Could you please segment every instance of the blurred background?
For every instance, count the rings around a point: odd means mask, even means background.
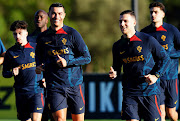
[[[93,73],[109,73],[109,68],[112,64],[112,46],[114,42],[121,38],[121,32],[119,28],[119,15],[123,10],[132,9],[134,2],[136,2],[137,6],[136,12],[137,12],[138,21],[137,30],[139,31],[146,26],[150,24],[150,20],[149,9],[148,7],[150,2],[157,1],[162,2],[166,7],[166,16],[164,21],[175,26],[180,30],[180,15],[179,17],[180,9],[180,0],[0,0],[0,36],[6,48],[7,49],[14,45],[15,41],[13,38],[12,33],[9,29],[11,24],[16,20],[24,20],[28,22],[29,26],[28,28],[29,34],[33,32],[35,28],[34,25],[34,15],[37,10],[42,9],[47,12],[50,5],[55,2],[59,2],[63,4],[66,10],[66,16],[64,24],[72,27],[79,31],[88,47],[93,60],[90,64],[83,66],[84,72],[88,74]],[[9,118],[14,117],[16,118],[16,114],[13,113],[16,109],[13,90],[7,87],[12,87],[14,82],[13,78],[9,79],[3,78],[1,72],[0,74],[0,97],[3,101],[3,105],[6,106],[10,105],[10,108],[7,107],[2,110],[1,111],[2,107],[0,107],[0,119],[7,117],[6,113],[11,114],[11,112],[13,116],[9,116]],[[2,70],[2,66],[0,66],[0,73]]]
[[[111,55],[112,44],[120,38],[122,34],[121,34],[118,21],[120,12],[127,9],[132,9],[132,1],[138,1],[138,9],[137,7],[138,13],[138,26],[137,30],[141,29],[150,23],[149,11],[148,4],[154,0],[40,0],[42,1],[34,0],[0,0],[0,36],[7,50],[11,46],[16,42],[13,38],[12,33],[9,29],[12,22],[16,20],[23,20],[27,21],[29,25],[28,30],[30,34],[35,29],[34,24],[34,14],[37,10],[42,9],[48,12],[48,9],[51,4],[55,2],[59,2],[64,5],[67,13],[64,24],[73,27],[80,32],[90,51],[92,58],[92,62],[84,67],[84,72],[91,73],[107,73],[112,63],[112,53]],[[180,16],[178,15],[180,12],[180,0],[157,0],[163,2],[166,7],[167,11],[165,21],[169,23],[174,25],[179,28],[180,26]]]

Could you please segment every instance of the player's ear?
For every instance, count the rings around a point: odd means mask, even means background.
[[[132,16],[132,21],[134,25],[135,27],[136,25],[136,20],[135,16]]]
[[[50,17],[50,13],[48,11],[47,15],[48,13],[48,17]]]
[[[46,24],[48,24],[48,17],[46,20]]]
[[[28,36],[28,31],[26,29],[26,36]]]
[[[134,24],[136,27],[136,20],[134,20]]]
[[[163,12],[163,19],[165,16],[165,12]]]

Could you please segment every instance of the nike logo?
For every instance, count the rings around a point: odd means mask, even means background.
[[[43,108],[38,108],[37,106],[37,110],[41,110]]]
[[[45,42],[45,44],[48,44],[52,42],[53,41],[48,41],[50,42]]]
[[[82,110],[84,107],[83,105],[83,107],[78,110]]]
[[[159,119],[160,118],[155,118],[155,121],[158,121]]]
[[[178,103],[177,102],[176,100],[174,104]]]
[[[126,53],[124,52],[126,51],[122,51],[122,52],[119,53],[121,54]]]
[[[12,58],[18,58],[20,56],[18,55],[19,56],[15,56]]]

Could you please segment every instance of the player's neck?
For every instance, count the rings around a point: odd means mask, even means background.
[[[41,28],[36,28],[36,32],[41,33],[45,31],[46,29],[47,31],[47,26],[45,26]]]
[[[157,28],[163,25],[163,21],[161,21],[153,23],[156,28]]]
[[[28,42],[26,39],[24,42],[19,45],[24,46],[28,43]]]
[[[58,26],[51,26],[52,29],[56,31],[57,31],[63,27],[63,23]]]
[[[132,38],[130,37],[134,36],[135,32],[136,33],[135,29],[132,30],[126,34],[122,35],[126,38]]]
[[[43,26],[45,27],[40,28],[40,32],[43,32],[47,30],[47,26]]]

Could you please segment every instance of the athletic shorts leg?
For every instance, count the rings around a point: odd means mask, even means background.
[[[121,115],[123,120],[127,120],[134,119],[140,120],[140,118],[138,112],[138,101],[137,96],[123,96],[122,109]]]
[[[141,104],[140,113],[141,111],[141,116],[144,120],[145,121],[161,121],[161,117],[160,104],[160,95],[154,95],[150,96],[140,97],[139,100]]]
[[[161,88],[160,101],[160,105],[165,105],[165,97],[166,99],[165,93],[167,86],[167,81],[165,81],[161,80],[161,84],[160,82]]]
[[[69,109],[72,114],[80,114],[85,112],[85,103],[83,91],[83,84],[80,85],[72,87],[69,87],[61,89],[59,92],[54,92],[48,93],[48,99],[50,106],[51,111],[54,112],[55,112],[62,109],[67,108]]]
[[[165,103],[166,107],[171,108],[177,107],[176,106],[178,99],[178,95],[179,81],[178,79],[173,79],[175,80],[168,80],[167,83],[167,88],[165,92],[166,100],[165,98]]]
[[[45,103],[44,99],[45,101],[43,93],[37,93],[32,95],[31,96],[29,100],[30,106],[31,104],[30,108],[30,112],[32,113],[36,112],[39,113],[43,113]]]
[[[69,110],[70,110],[72,114],[81,114],[85,112],[85,102],[83,90],[83,84],[80,84],[80,85],[72,87],[69,88],[68,95],[68,102]]]
[[[15,94],[16,98],[16,102],[17,114],[17,118],[20,120],[28,120],[30,117],[30,111],[28,101],[29,103],[27,96],[27,95],[21,93],[17,93],[17,91]]]
[[[122,114],[122,119],[128,120],[133,119],[135,119],[139,120],[143,118],[144,120],[145,121],[153,121],[155,120],[160,121],[161,119],[161,114],[159,106],[159,95],[154,95],[150,96],[139,96],[141,97],[135,96],[125,96],[123,97]]]
[[[17,115],[18,119],[22,120],[26,120],[30,118],[30,114],[34,112],[42,113],[44,108],[44,97],[42,93],[33,94],[35,93],[30,94],[16,93],[16,99]]]
[[[67,102],[67,97],[64,93],[56,92],[52,92],[48,93],[48,98],[47,96],[48,99],[49,107],[52,113],[56,112],[57,111],[68,107]]]

